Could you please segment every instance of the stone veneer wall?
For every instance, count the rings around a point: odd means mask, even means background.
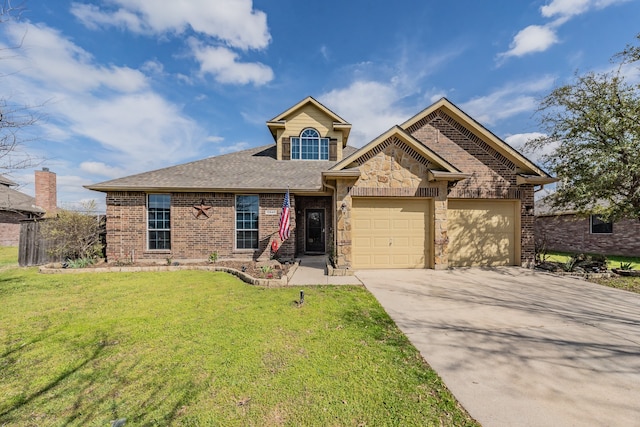
[[[396,140],[391,140],[384,143],[384,148],[359,165],[361,176],[357,178],[345,178],[337,180],[336,210],[337,214],[337,263],[339,267],[352,267],[352,193],[374,197],[418,197],[432,199],[433,223],[429,225],[433,242],[433,251],[434,259],[428,262],[436,268],[446,268],[448,262],[447,255],[447,235],[446,206],[447,182],[429,182],[427,175],[429,163],[407,150],[404,143]],[[347,208],[343,212],[342,208],[343,202]]]
[[[147,246],[146,209],[146,192],[109,192],[107,196],[107,258],[110,263],[120,260],[163,260],[170,257],[175,260],[186,259],[196,259],[205,260],[215,250],[220,258],[239,257],[250,257],[268,260],[270,253],[271,241],[277,238],[279,244],[278,227],[284,194],[259,194],[259,250],[235,250],[235,195],[231,193],[171,193],[171,251],[148,251]],[[291,195],[291,238],[283,243],[278,255],[284,259],[292,258],[295,253],[296,222],[295,217],[295,196]],[[194,206],[203,203],[212,207],[207,211],[208,217],[196,218]],[[275,215],[267,215],[266,210],[277,211]]]
[[[591,253],[607,255],[616,255],[640,257],[640,221],[634,220],[623,220],[613,224],[613,234],[590,234],[590,218],[573,215],[558,215],[556,216],[540,216],[535,219],[535,227],[537,239],[545,240],[547,250],[577,253]]]

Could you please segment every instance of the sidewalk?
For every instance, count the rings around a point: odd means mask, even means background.
[[[326,255],[307,255],[300,257],[300,264],[289,282],[289,286],[304,285],[362,285],[362,283],[356,276],[330,276],[326,275],[326,267],[325,265]]]

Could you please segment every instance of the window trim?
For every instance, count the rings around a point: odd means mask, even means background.
[[[152,252],[171,252],[172,241],[171,224],[172,219],[171,208],[171,193],[146,193],[146,250]],[[169,197],[169,205],[168,209],[169,213],[169,228],[150,228],[149,220],[150,200],[150,196],[160,196],[160,195]],[[159,248],[152,249],[150,243],[151,243],[150,234],[153,231],[157,232],[160,231],[164,231],[169,232],[169,242],[168,248],[164,248],[158,249]]]
[[[234,201],[234,251],[249,252],[253,252],[259,249],[260,241],[259,229],[260,223],[260,198],[258,194],[235,194]],[[238,212],[238,197],[246,197],[248,196],[257,197],[257,228],[253,229],[238,229],[238,220],[237,216]],[[256,242],[256,246],[253,248],[238,248],[238,231],[254,231],[257,233]]]
[[[309,127],[303,129],[297,137],[290,137],[290,160],[299,160],[324,161],[329,160],[330,154],[329,155],[330,138],[321,137],[321,133],[314,128]],[[317,140],[318,155],[317,158],[302,158],[303,156],[302,143],[303,139],[308,140]],[[309,131],[313,131],[316,136],[302,136]],[[294,146],[297,146],[298,152],[298,157],[294,157]],[[323,150],[323,142],[326,146],[326,154]]]
[[[589,218],[589,227],[590,234],[602,234],[609,235],[613,234],[613,222],[606,222],[601,219],[598,215],[592,214],[591,214]],[[594,231],[594,218],[595,219],[601,222],[600,223],[595,225],[605,225],[609,224],[610,226],[610,231]]]

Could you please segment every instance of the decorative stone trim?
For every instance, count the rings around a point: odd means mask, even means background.
[[[334,268],[329,261],[328,257],[326,260],[326,264],[327,274],[329,276],[353,276],[355,272],[353,270],[346,268]]]
[[[434,198],[439,196],[439,188],[435,187],[403,188],[383,188],[361,187],[348,187],[348,192],[351,196],[362,197],[419,197]]]

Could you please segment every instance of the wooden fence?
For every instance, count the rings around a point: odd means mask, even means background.
[[[49,249],[55,246],[55,242],[49,241],[44,238],[40,231],[42,223],[48,219],[30,219],[21,221],[20,225],[19,248],[18,261],[20,266],[33,266],[62,261],[62,257],[54,257],[49,254]]]

